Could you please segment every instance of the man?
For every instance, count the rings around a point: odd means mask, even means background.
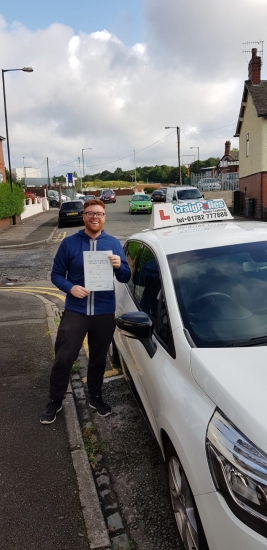
[[[129,281],[131,273],[122,247],[118,239],[107,234],[103,229],[106,217],[105,205],[101,200],[95,199],[85,202],[83,216],[85,228],[77,233],[64,239],[61,244],[55,257],[51,275],[51,280],[58,288],[66,293],[65,308],[58,331],[55,346],[55,358],[50,377],[50,400],[43,412],[39,421],[43,424],[50,424],[56,419],[56,415],[62,408],[62,402],[66,392],[73,363],[77,358],[86,334],[88,335],[89,353],[87,380],[90,407],[97,411],[99,415],[104,417],[111,414],[111,407],[103,401],[101,393],[107,353],[115,330],[115,294],[114,290],[92,292],[84,287],[84,274],[83,251],[113,251],[108,257],[113,269],[114,274],[118,281],[124,283]]]

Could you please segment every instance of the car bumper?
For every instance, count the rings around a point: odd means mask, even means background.
[[[76,216],[78,215],[71,216],[71,215],[69,216],[59,217],[59,223],[63,223],[65,224],[69,223],[82,222],[83,220],[83,216],[81,215]]]
[[[152,207],[148,208],[144,208],[141,207],[137,208],[131,208],[131,211],[135,213],[141,213],[143,212],[148,213],[146,212],[150,213],[151,213],[152,209]]]
[[[235,549],[250,550],[267,550],[267,539],[251,529],[237,518],[230,509],[221,495],[216,492],[194,497],[196,502],[207,540],[209,548],[213,550],[231,550]]]

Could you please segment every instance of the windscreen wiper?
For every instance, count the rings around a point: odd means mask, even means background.
[[[228,345],[227,347],[247,347],[261,345],[267,344],[267,335],[265,336],[259,337],[241,341],[234,342]]]

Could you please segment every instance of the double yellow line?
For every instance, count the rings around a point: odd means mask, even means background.
[[[33,286],[17,287],[0,287],[0,292],[15,292],[35,294],[42,294],[51,296],[55,297],[59,299],[63,302],[65,302],[65,295],[57,291],[50,287],[38,286]],[[116,369],[109,369],[105,371],[104,378],[109,378],[118,375],[119,371]],[[83,347],[86,355],[89,359],[89,351],[87,337],[83,341]],[[84,378],[82,382],[86,382],[86,378]]]

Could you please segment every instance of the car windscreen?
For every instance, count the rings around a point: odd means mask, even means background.
[[[267,308],[266,304],[267,288],[267,241],[213,248],[169,255],[168,260],[173,280],[174,286],[184,325],[190,334],[197,347],[215,347],[253,345],[258,343],[257,339],[264,339],[267,335]]]
[[[134,195],[131,200],[134,202],[144,201],[145,202],[149,201],[149,197],[144,195]]]
[[[62,203],[61,207],[61,211],[73,211],[78,210],[76,211],[83,209],[83,203],[80,201],[71,201]]]
[[[201,198],[202,200],[202,196],[198,189],[190,189],[186,190],[179,190],[177,191],[177,195],[179,200],[188,200]]]

